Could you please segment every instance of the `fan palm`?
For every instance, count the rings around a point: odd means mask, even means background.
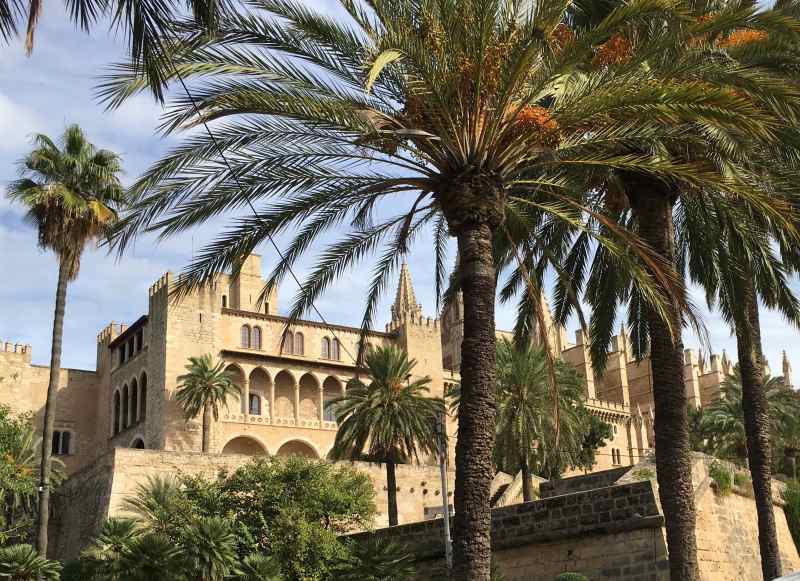
[[[395,542],[374,538],[368,538],[352,543],[349,559],[334,568],[335,577],[343,581],[410,581],[415,578],[414,557]]]
[[[279,565],[274,558],[258,553],[246,556],[242,561],[240,575],[236,577],[237,581],[282,581]]]
[[[123,568],[121,560],[130,543],[142,533],[134,520],[113,518],[105,521],[99,535],[81,554],[81,572],[90,579],[101,581],[122,581],[126,572]]]
[[[225,364],[221,361],[215,364],[210,353],[199,357],[189,357],[189,363],[186,367],[187,373],[178,377],[179,382],[175,397],[183,408],[184,416],[187,420],[194,418],[202,411],[202,452],[209,452],[210,446],[210,434],[211,418],[218,422],[220,407],[227,407],[227,398],[234,394],[241,395],[241,388],[234,383],[230,375],[225,369]]]
[[[184,557],[190,563],[189,568],[193,573],[192,578],[198,581],[221,581],[238,572],[237,564],[238,558],[236,551],[237,539],[228,521],[220,517],[207,517],[193,521],[184,533]]]
[[[370,284],[362,327],[370,327],[378,300],[402,253],[426,228],[434,230],[437,296],[445,278],[447,234],[456,237],[460,260],[457,278],[467,312],[461,362],[463,392],[456,457],[454,554],[459,578],[486,579],[489,573],[489,501],[492,470],[495,350],[494,313],[496,274],[492,258],[492,231],[502,225],[510,206],[539,208],[579,226],[588,176],[602,167],[649,172],[698,185],[708,182],[731,194],[735,184],[694,164],[678,163],[652,146],[665,127],[703,118],[759,134],[764,124],[755,110],[728,92],[678,82],[660,83],[645,66],[577,70],[621,27],[641,33],[641,41],[657,53],[668,39],[652,32],[684,16],[669,2],[632,2],[619,7],[596,25],[562,36],[567,4],[550,0],[534,3],[471,0],[464,2],[340,1],[348,22],[335,21],[294,0],[256,0],[253,13],[224,17],[213,40],[189,32],[171,55],[183,81],[193,84],[194,96],[178,96],[163,121],[167,133],[218,120],[215,136],[196,134],[143,175],[132,188],[139,201],[116,239],[121,250],[139,232],[152,230],[168,236],[221,214],[251,206],[253,216],[239,217],[234,227],[203,250],[183,275],[178,294],[208,282],[219,272],[237,268],[244,256],[265,240],[294,227],[296,235],[268,280],[267,293],[326,231],[345,225],[350,231],[323,252],[292,308],[291,317],[301,316],[345,269],[379,249],[381,256]],[[148,86],[148,78],[124,63],[101,84],[100,93],[112,107]],[[658,261],[640,245],[610,224],[612,234],[597,238],[621,261],[631,260],[630,247],[646,256],[651,269],[640,278],[657,277]],[[659,292],[642,292],[642,300],[661,313]],[[638,153],[617,154],[623,145],[642,144]]]
[[[37,134],[34,138],[35,149],[21,161],[20,179],[10,182],[7,195],[10,199],[26,207],[28,220],[37,228],[39,247],[55,252],[58,259],[59,269],[56,291],[48,389],[46,398],[41,460],[37,550],[46,555],[51,473],[51,444],[56,412],[56,393],[59,381],[66,293],[68,283],[77,277],[82,253],[87,245],[108,235],[110,228],[117,220],[117,209],[124,205],[124,191],[118,178],[121,168],[119,156],[111,151],[95,148],[76,124],[67,127],[61,139],[61,147],[44,134]]]
[[[59,581],[61,566],[57,561],[49,560],[39,555],[35,549],[29,545],[22,544],[0,548],[0,578],[12,581]]]
[[[368,385],[355,378],[348,383],[345,395],[330,402],[336,411],[338,428],[332,452],[334,458],[357,458],[365,452],[370,458],[386,463],[389,526],[398,525],[397,506],[397,487],[395,469],[397,463],[419,458],[419,454],[435,454],[438,449],[436,425],[444,411],[443,402],[439,399],[428,397],[429,376],[410,381],[416,361],[409,360],[405,351],[393,346],[385,346],[368,350],[365,359],[366,369],[371,378]]]

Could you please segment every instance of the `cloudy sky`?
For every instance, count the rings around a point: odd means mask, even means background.
[[[64,15],[59,1],[46,4],[33,57],[25,57],[20,43],[0,48],[0,191],[16,174],[16,163],[30,148],[30,135],[39,131],[57,137],[68,123],[78,123],[96,145],[114,150],[123,156],[127,182],[131,181],[180,138],[155,136],[160,109],[146,96],[135,98],[113,113],[105,112],[93,97],[93,88],[105,65],[121,58],[124,51],[120,40],[100,30],[90,37],[73,29]],[[63,359],[64,366],[91,369],[95,367],[95,340],[97,332],[111,321],[131,322],[147,311],[147,287],[167,270],[179,271],[199,246],[219,231],[218,223],[160,244],[144,237],[131,252],[119,261],[100,250],[91,249],[85,254],[79,279],[69,287]],[[53,255],[37,249],[35,231],[22,220],[21,211],[0,195],[0,271],[4,280],[0,287],[0,340],[33,344],[33,362],[45,365],[49,359],[54,289],[58,270]],[[329,291],[318,306],[328,321],[358,325],[370,267],[367,261]],[[763,334],[766,352],[774,373],[780,374],[781,350],[786,349],[794,367],[800,372],[800,352],[795,348],[800,335],[777,314],[762,312]],[[434,315],[432,254],[426,250],[424,239],[409,259],[418,297],[427,314]],[[735,355],[735,342],[718,316],[702,309],[715,351]],[[498,327],[509,328],[513,325],[513,310],[501,306],[498,311]],[[287,306],[297,290],[289,280],[281,288],[280,301]],[[276,256],[273,249],[261,248],[265,269],[271,268]],[[385,324],[392,296],[386,296],[378,324]],[[698,347],[698,340],[687,332],[686,347]],[[300,276],[313,259],[313,255],[300,266]],[[697,304],[702,305],[701,295],[696,295]]]

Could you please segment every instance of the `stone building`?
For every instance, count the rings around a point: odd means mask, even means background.
[[[150,287],[148,311],[130,325],[111,323],[98,334],[95,371],[63,369],[59,386],[53,450],[64,460],[68,474],[76,473],[118,447],[183,453],[201,450],[201,419],[186,422],[173,397],[189,357],[208,353],[223,360],[243,392],[212,425],[211,448],[213,453],[255,455],[298,455],[326,459],[337,433],[335,419],[326,402],[341,395],[348,380],[360,374],[355,362],[360,334],[359,328],[300,320],[290,325],[278,312],[278,290],[260,304],[258,300],[264,285],[260,256],[250,255],[236,276],[220,275],[215,282],[177,301],[168,294],[176,278],[168,272]],[[587,406],[613,426],[614,438],[597,454],[597,470],[636,464],[649,452],[652,426],[651,375],[649,361],[634,362],[623,334],[615,339],[607,371],[600,377],[593,373],[584,336],[578,331],[575,343],[567,341],[565,329],[549,325],[550,346],[586,378]],[[461,299],[454,300],[439,319],[425,316],[416,298],[409,271],[404,263],[387,329],[367,335],[369,345],[396,344],[417,361],[416,375],[431,377],[431,395],[441,396],[449,385],[457,383],[463,319]],[[32,411],[41,426],[49,368],[31,363],[31,347],[0,342],[0,401],[19,411]],[[694,405],[704,405],[718,397],[720,384],[732,367],[724,354],[707,361],[687,349],[684,372],[686,391]],[[442,500],[413,504],[428,509]],[[455,434],[455,421],[449,420],[448,433]],[[790,377],[787,361],[783,375]],[[404,520],[414,520],[407,510]]]

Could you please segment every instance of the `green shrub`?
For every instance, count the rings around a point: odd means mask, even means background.
[[[792,537],[796,546],[800,550],[800,482],[797,480],[789,480],[783,492],[783,498],[785,502],[784,511]]]
[[[573,572],[566,572],[560,574],[556,577],[554,581],[588,581],[588,578],[582,574]]]
[[[733,487],[733,478],[729,469],[718,462],[713,462],[709,467],[709,474],[713,480],[715,485],[715,489],[718,494],[722,496],[729,494]]]
[[[633,471],[632,476],[638,479],[643,480],[652,480],[656,478],[656,474],[655,470],[648,468],[642,468]]]

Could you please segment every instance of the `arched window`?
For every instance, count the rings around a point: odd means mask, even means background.
[[[254,394],[250,394],[249,399],[249,411],[250,415],[261,415],[261,399],[258,395]]]
[[[140,379],[140,412],[139,416],[142,421],[146,418],[147,408],[147,377],[145,373],[143,373]]]
[[[331,359],[336,360],[340,360],[340,345],[338,339],[334,338],[331,345]]]
[[[241,329],[241,347],[246,348],[250,348],[251,344],[250,340],[251,338],[251,330],[249,325],[243,325]]]
[[[115,435],[119,433],[120,429],[120,392],[116,390],[114,394],[113,415],[113,434]]]
[[[127,429],[129,425],[129,389],[127,385],[124,385],[122,393],[122,429]]]
[[[287,331],[284,336],[282,346],[282,353],[287,354],[293,354],[294,340],[294,335],[291,331]]]
[[[321,356],[323,359],[327,359],[331,357],[330,343],[330,339],[326,337],[322,338],[321,351]]]
[[[71,453],[70,447],[71,445],[71,433],[68,431],[60,431],[58,430],[53,432],[52,445],[52,455],[67,455]]]
[[[136,335],[136,351],[139,352],[143,349],[143,330],[139,329]]]
[[[134,379],[131,386],[131,413],[132,423],[139,422],[139,401],[138,382]]]
[[[222,308],[227,308],[228,306],[228,300],[226,295],[222,295]]]
[[[252,332],[252,343],[251,347],[254,349],[261,350],[262,346],[262,332],[260,327],[254,326]]]
[[[294,339],[294,355],[304,355],[304,336],[301,332],[296,332]]]

